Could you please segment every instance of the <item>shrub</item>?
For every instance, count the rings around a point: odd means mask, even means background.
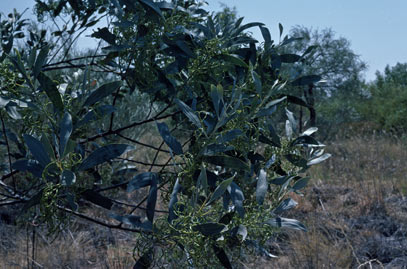
[[[37,1],[36,10],[41,18],[52,17],[57,25],[61,17],[70,16],[69,22],[50,34],[64,43],[46,41],[47,33],[30,34],[23,49],[7,49],[13,36],[20,35],[2,24],[2,30],[10,34],[9,40],[3,40],[2,73],[11,72],[11,76],[3,77],[1,83],[2,132],[7,165],[3,167],[4,173],[1,183],[2,206],[21,203],[22,221],[37,221],[47,224],[50,233],[63,229],[72,215],[108,227],[137,233],[140,239],[134,250],[135,268],[145,268],[154,264],[199,267],[232,267],[232,263],[241,258],[242,251],[248,250],[272,256],[263,246],[268,237],[282,227],[306,231],[305,225],[296,220],[282,217],[283,212],[296,206],[296,202],[287,196],[291,192],[299,192],[310,181],[305,170],[329,157],[312,135],[317,130],[312,126],[302,133],[298,133],[298,123],[290,109],[294,104],[313,110],[302,98],[280,92],[287,85],[302,87],[317,82],[321,77],[312,75],[285,81],[279,76],[281,65],[300,62],[303,56],[278,53],[293,40],[287,36],[278,44],[273,43],[267,28],[260,22],[244,24],[241,18],[231,23],[222,16],[211,15],[194,1],[154,2],[149,0],[129,1]],[[81,33],[93,27],[106,16],[110,24],[94,31],[92,35],[103,47],[76,58],[68,57],[74,42]],[[276,129],[272,117],[277,107],[284,107],[287,117],[284,135]],[[145,188],[145,197],[133,204],[123,202],[121,187],[125,187],[129,193]],[[85,209],[92,205],[106,209],[110,217],[102,220],[86,214]],[[259,26],[264,39],[261,44],[244,30]],[[13,23],[20,23],[17,14]]]

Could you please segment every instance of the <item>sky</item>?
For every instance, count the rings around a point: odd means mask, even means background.
[[[382,72],[386,65],[394,66],[397,62],[407,63],[407,0],[302,0],[206,0],[210,6],[205,7],[213,12],[221,9],[221,2],[230,7],[236,7],[239,16],[245,17],[244,22],[264,22],[271,32],[272,38],[278,40],[278,24],[280,23],[284,26],[285,34],[289,34],[289,29],[297,24],[310,28],[319,29],[331,28],[338,36],[350,40],[352,49],[364,61],[368,64],[369,68],[365,75],[366,81],[374,80],[377,69]],[[34,0],[0,0],[0,12],[7,14],[15,7],[19,12],[33,5]],[[257,30],[252,32],[260,39],[262,37]]]

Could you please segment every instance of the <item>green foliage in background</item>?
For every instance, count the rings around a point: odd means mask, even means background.
[[[21,221],[36,221],[48,225],[50,233],[64,228],[71,216],[85,219],[99,225],[130,232],[141,238],[134,250],[135,268],[162,266],[197,268],[232,268],[247,253],[274,257],[262,244],[281,227],[306,231],[306,227],[297,220],[284,217],[284,213],[298,204],[288,196],[291,192],[299,193],[308,183],[307,168],[330,157],[313,135],[318,129],[300,122],[292,111],[298,106],[303,108],[303,113],[316,113],[311,102],[292,94],[312,87],[322,78],[317,74],[284,75],[287,66],[300,67],[314,48],[310,47],[301,55],[284,53],[286,47],[299,39],[283,36],[283,28],[280,24],[280,43],[274,43],[268,29],[261,22],[243,23],[243,18],[234,18],[231,11],[211,15],[196,1],[155,2],[150,0],[85,1],[81,0],[57,1],[36,0],[36,11],[40,21],[46,18],[53,20],[55,30],[32,32],[25,37],[18,25],[23,24],[18,14],[11,15],[15,28],[7,28],[7,20],[2,22],[1,30],[7,38],[2,39],[0,93],[3,156],[5,164],[0,186],[1,206],[20,205]],[[98,41],[97,48],[81,55],[73,53],[75,41],[87,30],[93,30],[91,36]],[[146,197],[131,204],[122,200],[124,189],[129,193],[137,191]],[[103,208],[109,217],[99,219],[87,214],[92,206]],[[246,30],[259,26],[263,37],[262,41],[255,40]],[[11,36],[23,39],[24,48],[9,48]],[[273,117],[278,109],[286,115],[284,119]],[[100,25],[102,19],[108,21],[107,25]],[[285,92],[286,86],[296,91]]]
[[[366,86],[365,91],[365,97],[362,103],[357,106],[359,112],[364,120],[367,120],[375,123],[378,129],[392,132],[399,135],[404,134],[407,130],[407,125],[406,121],[407,115],[407,64],[398,63],[392,67],[386,66],[384,73],[376,72],[376,80]]]

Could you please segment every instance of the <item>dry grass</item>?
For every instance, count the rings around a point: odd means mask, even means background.
[[[402,211],[399,206],[407,192],[407,166],[403,165],[407,157],[406,144],[400,139],[377,136],[361,136],[338,140],[329,144],[326,151],[332,153],[332,158],[322,164],[312,168],[309,173],[313,179],[303,197],[296,195],[295,200],[299,201],[299,206],[286,216],[302,220],[310,230],[306,233],[288,230],[283,232],[270,241],[269,248],[272,253],[278,255],[278,259],[267,259],[260,256],[255,263],[256,268],[371,268],[378,268],[386,262],[379,256],[364,252],[364,245],[380,235],[377,229],[369,224],[357,226],[358,221],[365,217],[379,216],[400,223],[407,223],[407,206]],[[62,233],[53,241],[45,236],[45,231],[37,229],[34,268],[130,268],[135,264],[132,255],[133,247],[137,239],[132,233],[112,231],[106,228],[95,227],[91,224],[75,221],[68,231]],[[32,232],[26,233],[14,227],[0,224],[0,268],[32,268],[33,262],[27,258],[27,242],[29,257],[31,257],[32,245]],[[94,215],[103,218],[106,213],[99,210]],[[238,265],[243,268],[253,268],[254,262],[250,266]],[[407,257],[407,253],[400,250],[401,254]],[[132,200],[138,197],[127,197]]]

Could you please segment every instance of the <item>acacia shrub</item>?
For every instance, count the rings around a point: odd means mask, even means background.
[[[281,54],[282,48],[295,40],[285,36],[280,43],[274,43],[267,28],[260,22],[243,24],[243,17],[232,23],[220,23],[196,1],[155,2],[150,0],[128,1],[37,1],[37,12],[40,17],[52,17],[61,30],[51,32],[65,43],[46,42],[47,32],[41,38],[31,35],[27,37],[25,50],[3,50],[2,72],[10,70],[13,75],[1,80],[1,116],[6,162],[0,188],[3,199],[0,206],[21,205],[21,221],[28,223],[34,221],[46,224],[50,233],[63,229],[71,216],[82,218],[103,226],[135,233],[140,239],[134,250],[135,268],[146,268],[152,266],[219,267],[232,268],[232,264],[243,258],[242,251],[251,250],[255,253],[274,257],[263,246],[267,239],[280,228],[290,228],[305,231],[306,227],[299,221],[282,217],[285,212],[298,204],[287,195],[292,192],[300,193],[309,180],[306,169],[330,157],[313,135],[317,129],[311,125],[302,133],[291,109],[299,105],[312,112],[314,108],[299,97],[283,93],[285,86],[308,87],[321,79],[316,75],[299,76],[285,81],[280,74],[281,65],[299,63],[304,55]],[[95,49],[92,54],[74,58],[68,53],[77,38],[88,29],[93,29],[92,37],[100,41],[102,49]],[[136,204],[122,201],[121,187],[130,193],[143,188],[147,195]],[[138,138],[152,124],[161,143],[146,143]],[[108,219],[99,219],[86,214],[89,204],[107,210]],[[284,108],[287,118],[281,132],[273,120],[274,111]],[[265,40],[261,43],[245,31],[253,27],[259,27]],[[82,70],[81,81],[67,80],[66,73]],[[105,16],[111,21],[105,28],[92,28]],[[136,153],[142,148],[154,157],[148,162]],[[106,82],[95,87],[95,78],[104,75]],[[133,98],[145,101],[134,110]],[[162,200],[165,210],[157,209],[157,200]],[[117,207],[127,208],[128,214],[121,214]],[[58,45],[64,45],[67,51],[61,52]],[[132,119],[132,110],[138,116]],[[69,15],[70,20],[62,20]]]

